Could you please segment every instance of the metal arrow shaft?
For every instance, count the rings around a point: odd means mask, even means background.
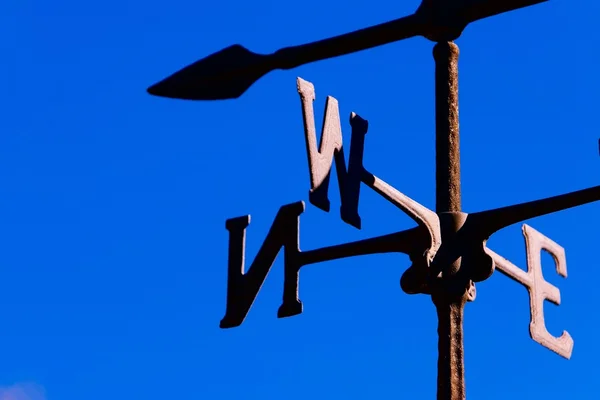
[[[289,47],[278,50],[274,55],[277,67],[281,69],[290,69],[313,62],[336,57],[379,46],[419,35],[423,30],[422,18],[416,14],[334,37],[307,44]]]
[[[312,43],[284,48],[268,55],[256,54],[239,45],[231,46],[188,66],[147,89],[150,94],[166,97],[193,100],[209,100],[230,99],[239,97],[256,81],[269,72],[278,69],[290,69],[309,63],[360,51],[416,36],[424,36],[433,41],[453,40],[459,37],[466,26],[471,22],[509,11],[547,1],[546,0],[423,0],[417,11],[411,15],[388,22]]]

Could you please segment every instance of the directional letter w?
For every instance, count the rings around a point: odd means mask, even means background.
[[[326,101],[325,112],[319,149],[317,149],[317,142],[313,102],[315,98],[315,90],[313,84],[298,78],[297,84],[302,103],[304,126],[311,186],[309,197],[310,202],[317,207],[327,212],[331,209],[328,197],[328,190],[332,164],[335,159],[341,202],[341,219],[360,230],[361,222],[358,212],[358,202],[362,172],[362,162],[364,146],[364,136],[367,131],[366,121],[351,115],[352,135],[349,164],[346,172],[342,140],[342,135],[338,103],[335,98],[328,96]]]

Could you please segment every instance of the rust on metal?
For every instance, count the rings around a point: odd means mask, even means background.
[[[448,236],[454,236],[461,228],[467,216],[461,212],[461,195],[458,96],[458,62],[459,50],[457,45],[452,42],[439,42],[434,47],[433,53],[435,62],[435,104],[436,126],[436,212],[442,216],[441,220],[451,222],[441,225],[445,228],[442,232],[442,242]],[[431,290],[432,299],[438,315],[438,363],[437,398],[457,400],[465,398],[463,333],[463,323],[464,307],[468,299],[472,283],[468,275],[460,272],[462,258],[454,260],[449,259],[442,265],[441,275],[431,276],[434,280]]]
[[[440,291],[433,294],[432,299],[435,305],[438,319],[438,358],[437,399],[448,399],[457,400],[466,398],[464,372],[463,322],[465,304],[467,300],[467,292],[462,294],[458,293],[447,294]]]
[[[452,42],[444,42],[435,44],[433,51],[435,62],[435,83],[436,147],[436,212],[461,212],[460,146],[459,123],[458,88],[458,62],[459,50],[457,45]]]

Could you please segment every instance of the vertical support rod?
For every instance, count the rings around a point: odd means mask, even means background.
[[[436,149],[436,210],[438,214],[444,212],[461,212],[461,202],[458,93],[458,46],[452,42],[439,42],[434,46],[433,53],[435,61]],[[438,361],[437,400],[465,400],[465,394],[463,340],[463,316],[467,295],[461,283],[456,281],[453,273],[460,267],[459,260],[445,270],[439,282],[432,290],[432,299],[437,311],[438,321]]]
[[[434,47],[433,53],[435,61],[436,133],[436,212],[454,212],[461,211],[461,188],[460,165],[458,90],[458,62],[459,50],[457,45],[452,42],[439,42]]]
[[[466,296],[458,294],[452,295],[445,293],[432,293],[432,299],[436,308],[438,319],[438,362],[437,395],[437,400],[464,400],[466,396],[464,372],[463,322],[464,308],[466,301]]]

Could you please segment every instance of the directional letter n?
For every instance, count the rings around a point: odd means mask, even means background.
[[[284,261],[285,267],[283,303],[279,309],[278,314],[279,318],[296,315],[302,313],[302,304],[298,298],[298,275],[300,266],[298,262],[299,246],[299,216],[304,212],[304,202],[298,202],[281,207],[262,246],[248,271],[244,274],[245,254],[245,232],[250,222],[250,216],[246,216],[227,220],[226,225],[230,237],[229,246],[227,300],[226,313],[220,324],[220,328],[229,328],[241,325],[261,288],[281,248],[284,247]]]

